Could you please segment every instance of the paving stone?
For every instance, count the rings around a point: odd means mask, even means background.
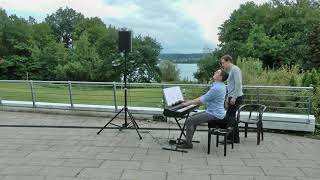
[[[45,176],[21,176],[9,175],[4,177],[0,180],[45,180]]]
[[[26,158],[23,162],[22,164],[25,165],[44,166],[58,166],[62,164],[64,160],[62,159],[52,158],[48,158],[36,157],[34,158]]]
[[[230,165],[235,166],[245,166],[245,164],[243,160],[241,159],[229,157],[225,158],[219,158],[220,164],[220,165],[224,165],[226,166]],[[208,164],[211,165],[212,161],[208,160]]]
[[[315,161],[311,160],[280,160],[282,164],[286,167],[317,167],[318,165]]]
[[[169,172],[168,175],[167,180],[210,180],[210,175],[208,174],[192,173],[175,173]]]
[[[51,146],[47,145],[37,145],[31,144],[33,145],[27,144],[29,145],[22,145],[22,146],[18,148],[18,150],[25,151],[42,151],[49,150]]]
[[[18,157],[20,158],[12,157],[0,157],[0,165],[22,165],[25,160],[25,158]]]
[[[110,153],[114,151],[115,147],[103,146],[82,146],[79,151],[93,152],[97,152],[97,153],[101,152],[106,153]]]
[[[297,180],[320,180],[320,178],[304,177],[296,177]]]
[[[44,167],[43,169],[39,170],[38,174],[40,175],[51,176],[64,176],[75,177],[82,169],[83,168],[73,167]]]
[[[101,165],[104,161],[105,160],[100,160],[84,159],[66,159],[59,165],[61,166],[78,167],[100,167]]]
[[[1,171],[0,170],[0,174],[9,175],[30,175],[34,176],[35,175],[40,175],[36,173],[38,172],[44,167],[40,166],[11,166],[7,168],[6,168]]]
[[[119,161],[105,160],[101,166],[100,167],[100,168],[109,169],[139,169],[141,165],[142,162],[140,161]]]
[[[248,176],[252,175],[253,176],[264,175],[264,174],[261,168],[259,167],[247,167],[231,166],[222,166],[222,171],[223,169],[224,174],[233,175],[250,175]]]
[[[119,179],[120,177],[123,173],[123,169],[110,169],[106,170],[105,168],[86,168],[82,170],[78,176],[78,177],[93,178],[101,178],[105,179],[106,178],[110,178]]]
[[[220,165],[214,166],[201,166],[194,164],[182,164],[182,172],[185,173],[193,173],[210,174],[223,174],[223,171],[221,166]]]
[[[284,152],[284,153],[288,158],[286,159],[293,160],[320,160],[320,159],[319,155],[318,157],[317,154],[307,154],[299,153],[301,154],[293,153],[288,153]]]
[[[60,154],[59,158],[68,158],[77,159],[75,158],[84,159],[94,159],[94,157],[99,153],[93,152],[88,152],[82,151],[84,152],[64,152]]]
[[[47,180],[89,180],[87,178],[75,177],[60,177],[52,176],[48,176],[44,179]]]
[[[301,168],[304,173],[308,176],[311,177],[315,177],[320,178],[320,168]]]
[[[294,177],[288,177],[274,176],[255,176],[255,178],[254,176],[255,180],[296,180],[296,178]]]
[[[21,158],[26,156],[30,154],[33,151],[27,150],[1,150],[0,153],[0,157],[21,157]]]
[[[39,157],[46,158],[60,158],[60,157],[62,153],[62,152],[45,151],[44,151],[34,151],[32,152],[25,157],[30,158],[41,158]]]
[[[243,159],[245,165],[248,166],[260,166],[277,167],[281,167],[285,166],[279,161],[281,160],[273,159]]]
[[[211,175],[211,179],[214,180],[254,180],[254,177],[253,176],[237,175]]]
[[[124,170],[124,172],[120,179],[130,180],[145,179],[162,180],[166,180],[166,172],[152,171],[133,170]]]
[[[122,160],[126,161],[131,160],[131,159],[133,155],[133,153],[126,154],[120,153],[119,154],[113,153],[98,153],[95,157],[95,159],[113,160]]]
[[[170,163],[175,163],[190,164],[197,164],[201,166],[203,166],[207,165],[207,159],[205,158],[197,158],[189,157],[183,156],[185,157],[174,156],[170,156]]]
[[[0,143],[0,150],[6,149],[13,150],[17,150],[24,145],[19,144],[16,144],[8,143],[0,141],[1,145]]]
[[[131,160],[136,160],[148,162],[169,162],[169,159],[170,155],[166,154],[168,155],[153,156],[153,155],[137,154],[135,154],[133,155]]]
[[[46,150],[49,151],[59,151],[57,152],[66,151],[80,151],[81,148],[83,148],[83,146],[67,145],[51,145],[49,149]]]
[[[123,153],[127,154],[131,153],[138,154],[146,154],[148,150],[148,148],[134,148],[122,147],[118,147],[114,149],[113,152],[116,153]]]
[[[303,172],[300,169],[296,168],[280,167],[268,167],[264,166],[262,167],[263,171],[267,174],[265,175],[272,176],[304,176]]]
[[[253,158],[258,159],[288,159],[285,155],[284,153],[252,153]]]
[[[181,172],[181,164],[179,163],[171,163],[155,162],[144,162],[143,160],[141,168],[143,170],[157,171],[170,172]]]
[[[226,156],[229,158],[237,159],[248,158],[246,159],[250,158],[253,158],[250,152],[237,152],[232,150],[230,146],[230,149],[228,150],[227,148],[227,152]],[[224,156],[225,158],[223,148],[222,146],[220,151],[220,148],[217,153],[218,156],[223,158]]]
[[[52,146],[55,145],[77,145],[78,143],[78,141],[74,141],[64,140],[50,140],[47,144]]]

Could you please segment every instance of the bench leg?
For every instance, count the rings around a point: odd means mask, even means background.
[[[219,135],[216,135],[216,147],[218,147],[219,141]]]
[[[234,132],[233,129],[231,135],[232,133],[232,149],[234,149]]]
[[[260,143],[260,139],[261,129],[260,123],[257,123],[257,145],[261,144]]]
[[[261,120],[261,134],[262,140],[264,140],[263,127],[263,122]]]
[[[247,135],[248,125],[249,124],[245,123],[245,138],[247,138]]]
[[[210,150],[211,140],[211,135],[210,130],[209,128],[208,135],[208,148],[207,153],[210,154]]]
[[[226,156],[227,140],[227,135],[224,135],[224,156]]]

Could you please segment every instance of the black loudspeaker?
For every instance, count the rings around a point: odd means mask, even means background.
[[[119,52],[124,52],[126,53],[131,52],[132,48],[132,32],[130,31],[119,31],[118,34],[119,40],[118,38],[119,42],[118,47]]]

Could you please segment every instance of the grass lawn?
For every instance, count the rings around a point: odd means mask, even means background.
[[[107,105],[115,105],[114,100],[114,92],[112,86],[100,85],[94,85],[72,84],[72,98],[74,104],[84,104]],[[162,91],[161,87],[150,87],[146,88],[142,87],[133,87],[128,89],[128,105],[131,106],[156,107],[163,107],[162,103],[163,99]],[[69,92],[68,85],[62,84],[34,84],[35,100],[38,102],[68,103],[70,103]],[[0,83],[0,99],[5,100],[28,101],[32,101],[31,88],[29,84],[25,83]],[[117,87],[116,94],[116,100],[117,105],[124,105],[124,91],[121,87]],[[197,97],[201,94],[203,90],[197,88],[195,89],[186,89],[185,91],[188,96],[187,99],[191,99]]]

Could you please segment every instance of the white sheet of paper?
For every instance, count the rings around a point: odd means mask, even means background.
[[[173,104],[177,103],[178,101],[182,101],[184,100],[181,90],[179,86],[174,86],[176,87],[172,87],[163,89],[164,95],[167,105],[167,106],[171,106]]]

